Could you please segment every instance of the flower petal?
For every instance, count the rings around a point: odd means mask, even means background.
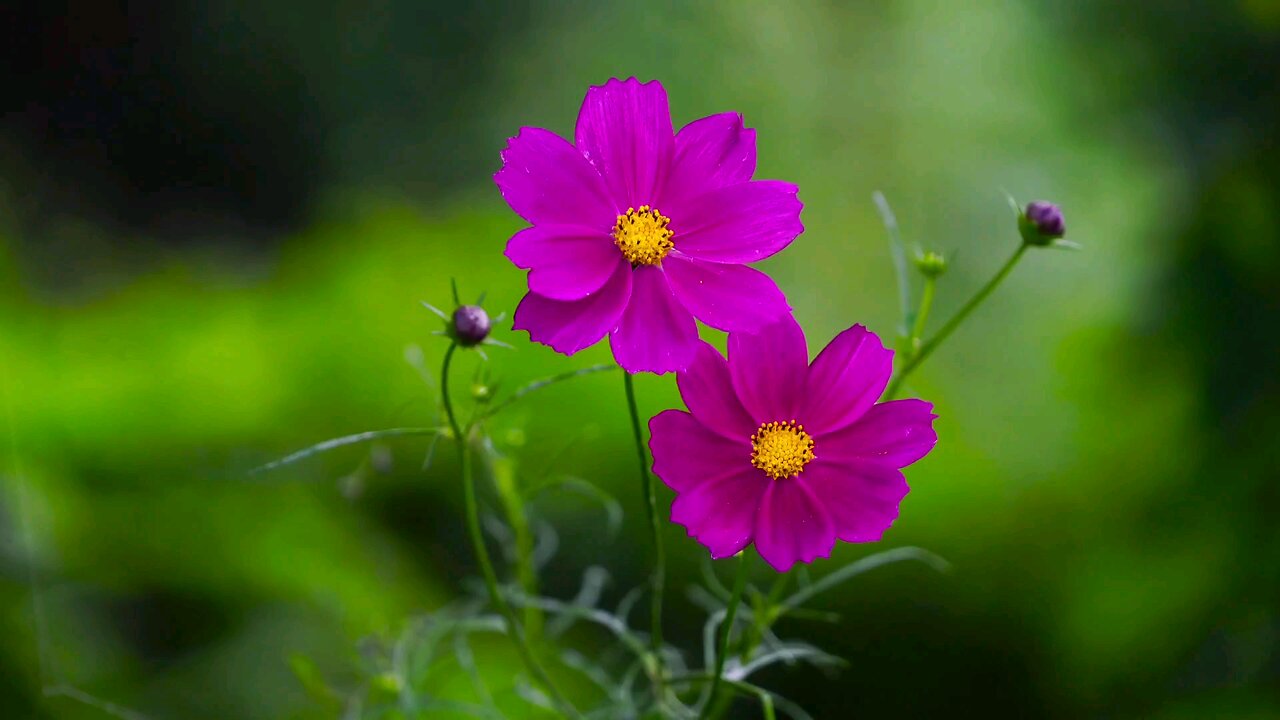
[[[757,423],[795,419],[800,406],[807,373],[807,348],[802,330],[790,314],[754,333],[730,333],[728,337],[728,365],[734,388],[746,409]]]
[[[610,341],[616,361],[629,373],[648,372],[659,374],[685,369],[693,357],[698,341],[697,327],[692,316],[677,300],[669,287],[664,273],[658,267],[643,265],[632,270],[632,292],[631,299],[616,328],[612,332]]]
[[[833,463],[824,456],[807,465],[802,476],[832,520],[836,534],[842,540],[848,542],[878,542],[898,516],[900,503],[910,490],[900,470],[882,464],[867,462]]]
[[[708,548],[714,559],[731,556],[746,547],[754,536],[761,501],[769,486],[770,480],[755,469],[748,466],[736,474],[703,483],[678,495],[672,504],[671,517],[673,522],[686,528],[689,535]]]
[[[691,198],[713,189],[749,181],[756,169],[756,134],[754,129],[745,128],[740,113],[723,113],[695,120],[684,127],[675,136],[673,162],[661,197],[664,208],[668,201],[684,197]]]
[[[734,389],[725,359],[715,348],[704,342],[699,344],[692,361],[687,369],[677,374],[677,382],[682,398],[692,414],[707,428],[727,438],[737,441],[746,441],[753,435],[758,425],[745,410]]]
[[[505,254],[518,267],[530,269],[528,280],[530,290],[544,297],[557,300],[577,300],[585,298],[600,289],[625,261],[622,255],[607,234],[575,226],[537,225],[518,232],[508,242]]]
[[[855,325],[841,333],[828,344],[813,362],[809,370],[802,414],[811,432],[820,433],[834,431],[855,421],[873,405],[883,393],[892,373],[893,351],[886,349],[876,335],[861,325]]]
[[[617,210],[608,195],[606,186],[598,171],[568,141],[545,129],[525,127],[509,140],[506,149],[502,150],[503,167],[495,174],[494,179],[504,198],[516,213],[532,224],[572,224],[601,229],[604,233],[616,222]]]
[[[747,469],[754,470],[750,463],[751,445],[746,439],[735,442],[712,431],[693,415],[685,411],[667,410],[653,417],[649,422],[650,436],[649,446],[654,459],[652,470],[667,486],[680,494],[699,485],[740,473]]]
[[[594,86],[589,89],[579,114],[575,134],[575,146],[599,171],[622,213],[627,207],[656,204],[656,194],[668,171],[674,150],[674,137],[665,89],[656,81],[641,83],[633,77],[623,81],[611,78],[604,86]]]
[[[726,332],[755,331],[791,312],[787,300],[773,280],[763,273],[743,265],[722,264],[696,260],[672,254],[663,261],[663,267],[678,299],[698,319],[712,327]]]
[[[742,264],[764,259],[787,247],[804,229],[799,217],[803,206],[797,196],[798,188],[793,184],[777,181],[753,181],[724,187],[689,198],[672,198],[661,211],[671,218],[670,228],[674,233],[673,241],[676,249],[686,256],[714,262]]]
[[[836,538],[832,521],[804,480],[798,477],[770,482],[761,502],[755,530],[755,541],[758,552],[777,572],[786,572],[797,562],[810,562],[819,557],[829,557]]]
[[[838,431],[817,437],[816,441],[822,449],[821,457],[838,463],[865,461],[897,468],[905,467],[924,457],[937,443],[937,434],[933,427],[933,404],[916,399],[904,399],[877,404],[872,407],[855,422]]]
[[[531,340],[547,345],[564,354],[571,355],[595,343],[616,327],[632,294],[632,274],[629,264],[621,263],[599,292],[582,300],[572,301],[552,300],[531,292],[525,296],[515,311],[513,329],[528,331]]]

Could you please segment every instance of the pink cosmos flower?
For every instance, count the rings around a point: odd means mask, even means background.
[[[876,542],[897,517],[899,504],[909,489],[900,469],[924,457],[936,443],[931,403],[913,399],[876,403],[890,379],[893,353],[869,330],[858,324],[841,333],[809,364],[805,338],[797,323],[788,315],[757,334],[731,333],[728,338],[729,360],[704,342],[687,370],[677,374],[678,387],[690,412],[666,410],[650,420],[653,472],[677,493],[671,519],[709,549],[714,559],[733,555],[754,541],[759,554],[780,573],[795,564],[829,556],[837,538],[847,542]]]
[[[686,368],[700,344],[694,318],[723,331],[753,331],[790,312],[784,296],[769,277],[744,265],[775,255],[803,231],[796,185],[774,181],[750,181],[756,166],[755,134],[735,112],[698,119],[674,134],[665,91],[658,82],[641,83],[633,78],[590,88],[579,113],[573,145],[548,130],[525,127],[508,142],[495,180],[510,208],[533,225],[510,238],[505,255],[519,267],[528,269],[529,291],[515,311],[514,328],[528,331],[531,339],[570,355],[609,335],[615,359],[629,372],[667,372]]]

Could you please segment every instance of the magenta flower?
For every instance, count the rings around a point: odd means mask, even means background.
[[[519,267],[528,269],[529,291],[514,313],[514,328],[528,331],[531,339],[570,355],[609,335],[615,359],[629,372],[667,372],[686,368],[699,344],[695,318],[724,331],[753,331],[790,312],[784,296],[770,278],[744,264],[767,258],[787,246],[803,230],[796,185],[774,181],[750,181],[756,166],[755,134],[735,112],[701,118],[673,134],[665,89],[657,82],[641,83],[633,78],[590,88],[579,113],[573,145],[548,130],[524,127],[508,143],[495,181],[512,210],[533,225],[510,238],[505,255]]]
[[[714,559],[733,555],[754,541],[759,554],[779,572],[830,554],[837,538],[847,542],[876,542],[897,517],[899,504],[909,489],[900,469],[925,456],[936,443],[931,403],[913,399],[876,403],[890,379],[893,354],[865,327],[856,324],[836,337],[810,365],[803,331],[789,315],[756,334],[730,333],[728,362],[710,345],[702,344],[689,369],[676,375],[679,389],[690,412],[666,410],[650,420],[653,472],[677,493],[671,519],[709,549]]]

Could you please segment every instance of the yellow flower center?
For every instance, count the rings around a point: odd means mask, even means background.
[[[770,422],[761,425],[752,438],[752,464],[774,479],[782,479],[798,475],[808,463],[814,459],[814,441],[794,419],[786,422]]]
[[[615,244],[627,260],[634,265],[657,265],[673,247],[672,237],[673,233],[667,226],[671,220],[646,204],[637,208],[629,208],[624,215],[619,215],[613,234]]]

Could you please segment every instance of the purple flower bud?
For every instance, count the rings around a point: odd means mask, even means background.
[[[1027,205],[1019,224],[1024,239],[1028,244],[1037,245],[1048,245],[1053,240],[1061,238],[1065,235],[1065,221],[1061,209],[1056,205],[1046,201],[1033,201]]]
[[[482,307],[475,305],[464,305],[456,308],[453,314],[451,333],[460,345],[468,347],[481,343],[488,335],[491,329],[491,322],[489,316]]]

